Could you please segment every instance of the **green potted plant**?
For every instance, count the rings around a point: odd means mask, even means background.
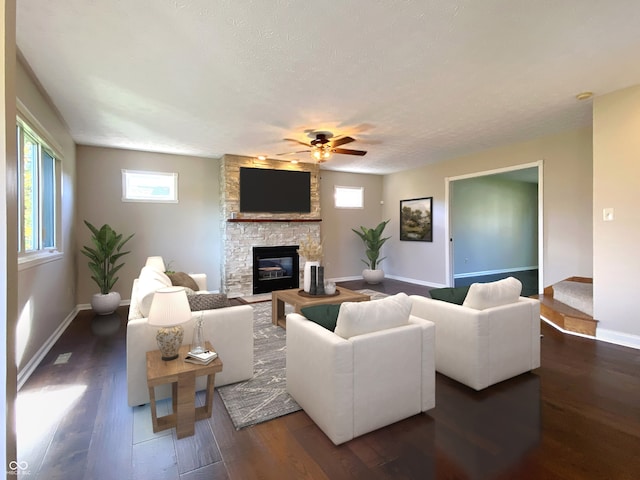
[[[124,262],[118,264],[119,259],[130,251],[121,251],[123,247],[134,235],[134,233],[123,239],[123,235],[117,233],[107,224],[97,228],[85,220],[84,222],[92,233],[92,246],[83,246],[81,252],[89,258],[88,265],[91,271],[91,277],[96,283],[100,289],[100,293],[93,295],[91,302],[92,308],[98,315],[104,315],[112,313],[116,310],[120,303],[121,298],[119,293],[111,291],[118,279],[115,275],[123,266]]]
[[[368,260],[361,259],[368,268],[363,271],[363,277],[367,283],[374,284],[380,283],[384,277],[384,271],[378,268],[378,264],[387,257],[379,258],[381,246],[391,237],[381,237],[384,229],[390,220],[386,220],[377,225],[374,229],[360,226],[360,230],[352,229],[364,242],[366,249],[366,255]]]

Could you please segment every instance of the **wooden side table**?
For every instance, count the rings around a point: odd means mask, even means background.
[[[214,388],[215,374],[223,370],[223,363],[219,357],[207,365],[199,365],[185,362],[183,358],[187,355],[190,346],[186,344],[179,349],[179,358],[169,361],[163,361],[159,350],[147,352],[146,356],[147,368],[147,381],[149,392],[153,429],[154,433],[175,427],[178,439],[194,435],[195,431],[195,421],[211,417]],[[172,386],[172,413],[168,415],[158,418],[155,397],[155,386],[170,383]],[[206,397],[205,406],[195,408],[195,377],[207,375]],[[206,341],[206,347],[210,350],[214,350],[210,343]]]

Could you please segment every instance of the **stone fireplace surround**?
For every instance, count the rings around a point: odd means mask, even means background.
[[[253,247],[292,245],[298,245],[309,236],[316,241],[321,242],[321,224],[319,190],[319,165],[299,163],[295,165],[289,162],[268,159],[263,161],[255,158],[233,155],[224,155],[220,162],[221,222],[222,254],[221,271],[222,291],[230,297],[249,296],[253,294]],[[282,169],[311,172],[311,212],[303,214],[241,213],[239,209],[239,167]],[[303,267],[305,259],[300,259],[300,271]]]

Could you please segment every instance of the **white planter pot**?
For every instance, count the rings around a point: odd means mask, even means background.
[[[304,266],[303,283],[303,288],[306,293],[309,293],[310,289],[311,281],[311,266],[317,266],[321,265],[319,261],[307,261]]]
[[[369,269],[364,269],[362,275],[363,273],[363,278],[367,283],[372,284],[376,284],[381,283],[384,278],[384,271],[381,269],[377,269],[373,270]]]
[[[93,295],[91,301],[91,305],[94,312],[98,315],[107,315],[112,313],[120,306],[121,297],[118,292],[111,292],[107,294],[102,294],[98,293]]]

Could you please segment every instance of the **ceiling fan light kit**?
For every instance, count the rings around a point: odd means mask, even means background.
[[[285,141],[291,141],[308,147],[311,149],[297,152],[280,153],[276,155],[298,154],[299,153],[310,152],[314,161],[321,163],[329,159],[332,154],[342,154],[364,156],[367,151],[338,148],[337,147],[356,141],[354,138],[347,136],[339,136],[335,137],[331,132],[312,132],[307,135],[314,139],[308,144],[295,139],[284,138]],[[334,140],[329,140],[331,138]]]

